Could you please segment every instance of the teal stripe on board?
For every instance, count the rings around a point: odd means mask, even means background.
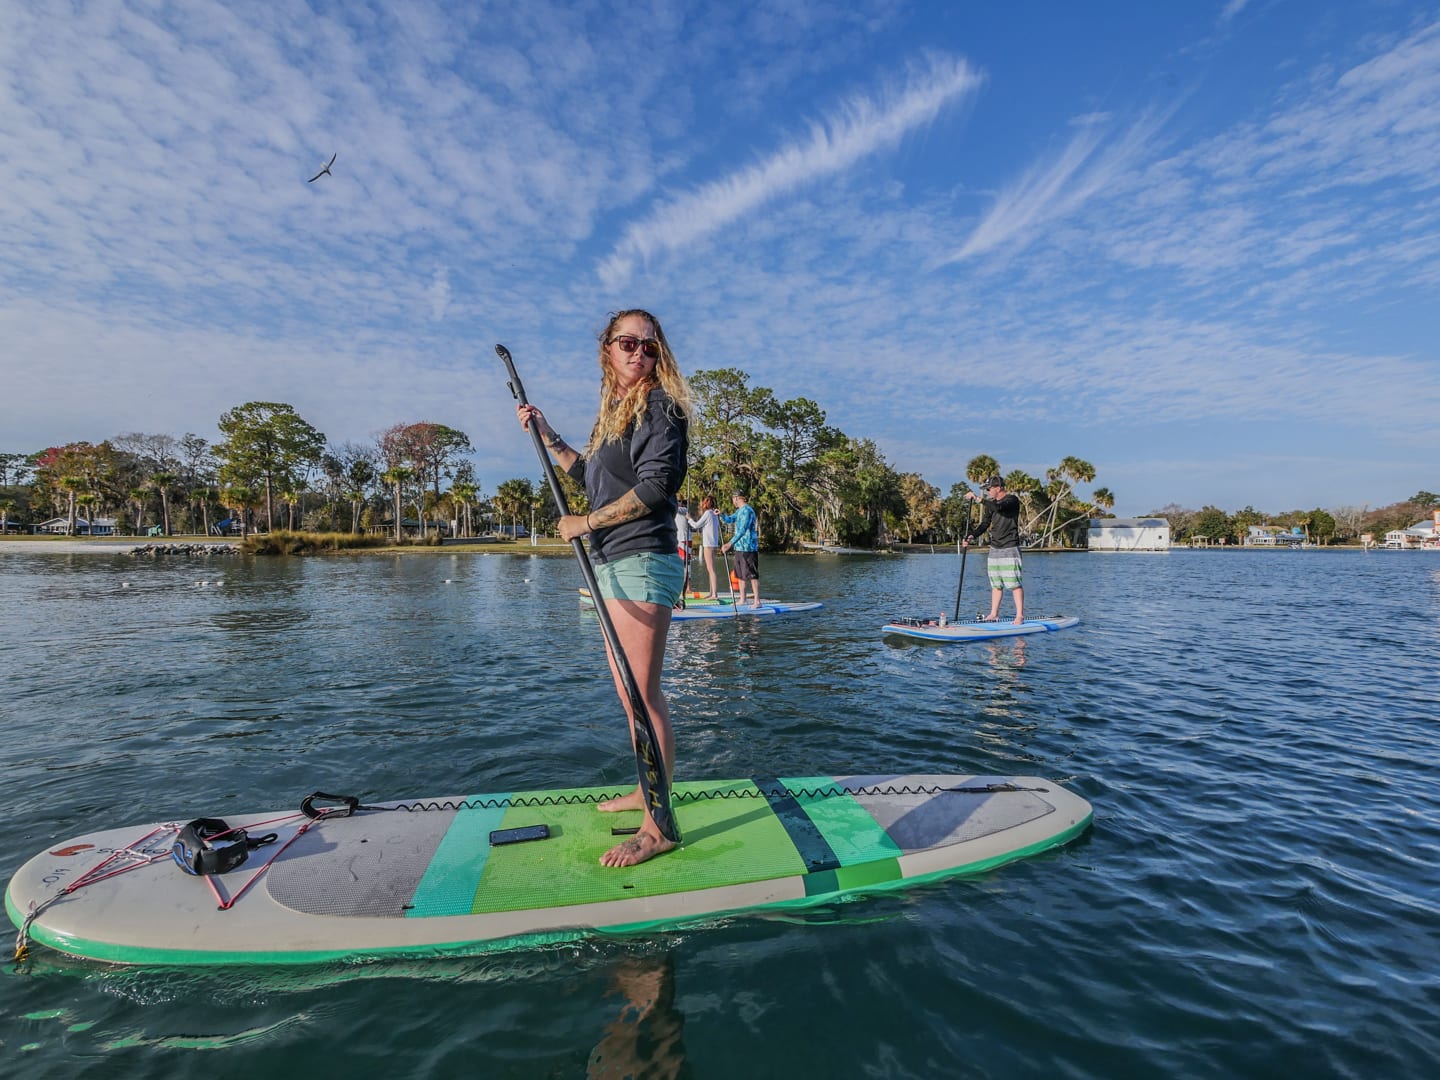
[[[786,788],[792,792],[819,791],[819,795],[796,794],[795,799],[827,842],[842,867],[898,857],[903,851],[864,806],[830,777],[780,778]]]
[[[490,854],[489,833],[501,827],[510,796],[472,796],[502,805],[460,809],[442,839],[414,894],[407,917],[422,917],[472,914],[476,891]]]

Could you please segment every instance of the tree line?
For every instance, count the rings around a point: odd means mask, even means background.
[[[368,442],[333,445],[287,403],[251,402],[226,411],[217,423],[221,439],[211,442],[197,435],[120,434],[97,444],[77,442],[32,453],[0,453],[0,528],[21,527],[61,515],[74,535],[81,520],[114,516],[118,532],[207,533],[221,523],[244,534],[258,527],[344,532],[389,531],[397,541],[439,529],[470,537],[502,524],[544,531],[553,527],[555,512],[545,484],[521,476],[502,480],[491,495],[484,494],[470,458],[471,442],[465,432],[434,422],[398,423]],[[696,372],[690,381],[694,399],[689,474],[683,495],[695,504],[708,493],[724,504],[727,494],[744,489],[761,517],[763,546],[770,550],[792,549],[805,539],[871,548],[893,542],[952,542],[970,527],[967,483],[955,483],[946,494],[915,472],[897,472],[871,439],[855,438],[828,424],[824,410],[808,397],[782,401],[735,368]],[[1267,513],[1248,506],[1232,514],[1211,505],[1195,511],[1173,503],[1150,513],[1169,520],[1174,541],[1242,542],[1250,525],[1298,526],[1316,543],[1347,542],[1407,527],[1440,506],[1440,496],[1422,490],[1408,500],[1382,507],[1355,506]],[[1023,503],[1022,529],[1029,543],[1047,547],[1081,544],[1088,518],[1108,516],[1115,496],[1104,486],[1080,493],[1097,475],[1092,464],[1068,456],[1040,477],[1002,468],[992,456],[978,455],[967,463],[965,476],[972,485],[998,473]],[[579,514],[588,510],[583,491],[562,473],[569,504]]]
[[[369,443],[331,444],[289,404],[252,401],[225,412],[217,423],[221,438],[213,443],[197,435],[125,433],[98,443],[79,441],[30,454],[0,453],[0,522],[39,523],[55,515],[65,518],[67,534],[77,534],[80,521],[113,516],[121,533],[237,531],[243,536],[258,528],[348,532],[390,527],[398,541],[408,530],[426,535],[440,512],[473,528],[480,488],[466,454],[472,447],[464,432],[432,422],[396,424]]]
[[[1252,525],[1272,525],[1290,529],[1299,527],[1311,541],[1321,545],[1358,542],[1362,535],[1369,534],[1380,540],[1387,532],[1404,529],[1430,517],[1440,503],[1440,496],[1422,489],[1407,500],[1372,509],[1368,506],[1341,506],[1330,509],[1294,510],[1277,513],[1263,513],[1248,505],[1233,513],[1208,505],[1199,510],[1189,509],[1173,503],[1152,512],[1149,516],[1164,517],[1171,523],[1172,542],[1186,543],[1195,538],[1203,538],[1213,543],[1241,544]]]
[[[469,537],[503,524],[545,531],[554,526],[555,511],[544,483],[523,476],[505,479],[486,495],[469,457],[472,445],[466,433],[436,422],[397,423],[370,442],[333,445],[287,403],[249,402],[225,412],[217,422],[220,438],[212,442],[197,435],[121,434],[97,443],[77,442],[28,454],[0,454],[0,522],[31,524],[62,515],[72,535],[82,520],[114,516],[118,532],[208,533],[221,524],[244,533],[261,527],[344,532],[392,530],[396,540],[438,529]],[[762,546],[769,550],[791,550],[806,540],[861,547],[954,541],[969,527],[971,505],[962,498],[970,485],[956,482],[946,494],[917,473],[896,471],[873,440],[851,436],[828,423],[825,411],[810,398],[781,399],[735,368],[695,372],[688,475],[683,494],[697,514],[700,497],[710,494],[725,506],[731,493],[744,489],[762,521]],[[1034,543],[1057,546],[1081,543],[1086,520],[1107,514],[1115,499],[1106,487],[1079,493],[1096,478],[1092,464],[1068,456],[1039,478],[1016,469],[1002,475],[1024,504],[1023,530]],[[1003,470],[993,457],[981,454],[967,463],[966,478],[974,485]],[[562,474],[570,506],[578,514],[588,510],[583,490]]]

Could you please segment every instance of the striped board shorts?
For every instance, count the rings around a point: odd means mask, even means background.
[[[990,549],[987,559],[987,572],[992,589],[1019,589],[1022,585],[1022,564],[1019,548]]]

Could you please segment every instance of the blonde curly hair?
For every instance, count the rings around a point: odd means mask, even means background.
[[[652,314],[642,309],[629,309],[611,313],[605,327],[598,337],[598,355],[601,372],[600,409],[586,449],[591,451],[604,443],[623,438],[627,431],[643,417],[649,392],[659,385],[668,395],[675,415],[689,419],[692,413],[690,392],[658,319]],[[615,377],[606,353],[617,323],[630,316],[640,316],[650,323],[660,348],[660,355],[651,374],[632,387],[623,396],[619,396]]]

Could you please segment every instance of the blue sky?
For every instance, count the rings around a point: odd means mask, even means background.
[[[891,463],[947,490],[979,452],[1039,475],[1067,454],[1090,460],[1124,516],[1174,503],[1269,510],[1387,504],[1440,482],[1440,5],[1378,0],[1191,0],[1181,3],[629,3],[34,3],[0,0],[0,450],[16,452],[130,432],[216,435],[220,413],[247,400],[287,401],[335,443],[363,440],[398,422],[440,421],[470,434],[483,488],[538,471],[491,346],[509,346],[530,394],[563,433],[583,438],[595,411],[594,337],[609,310],[640,305],[660,315],[685,371],[736,366],[783,398],[812,397],[847,434],[874,438]],[[305,182],[335,153],[333,175]]]

